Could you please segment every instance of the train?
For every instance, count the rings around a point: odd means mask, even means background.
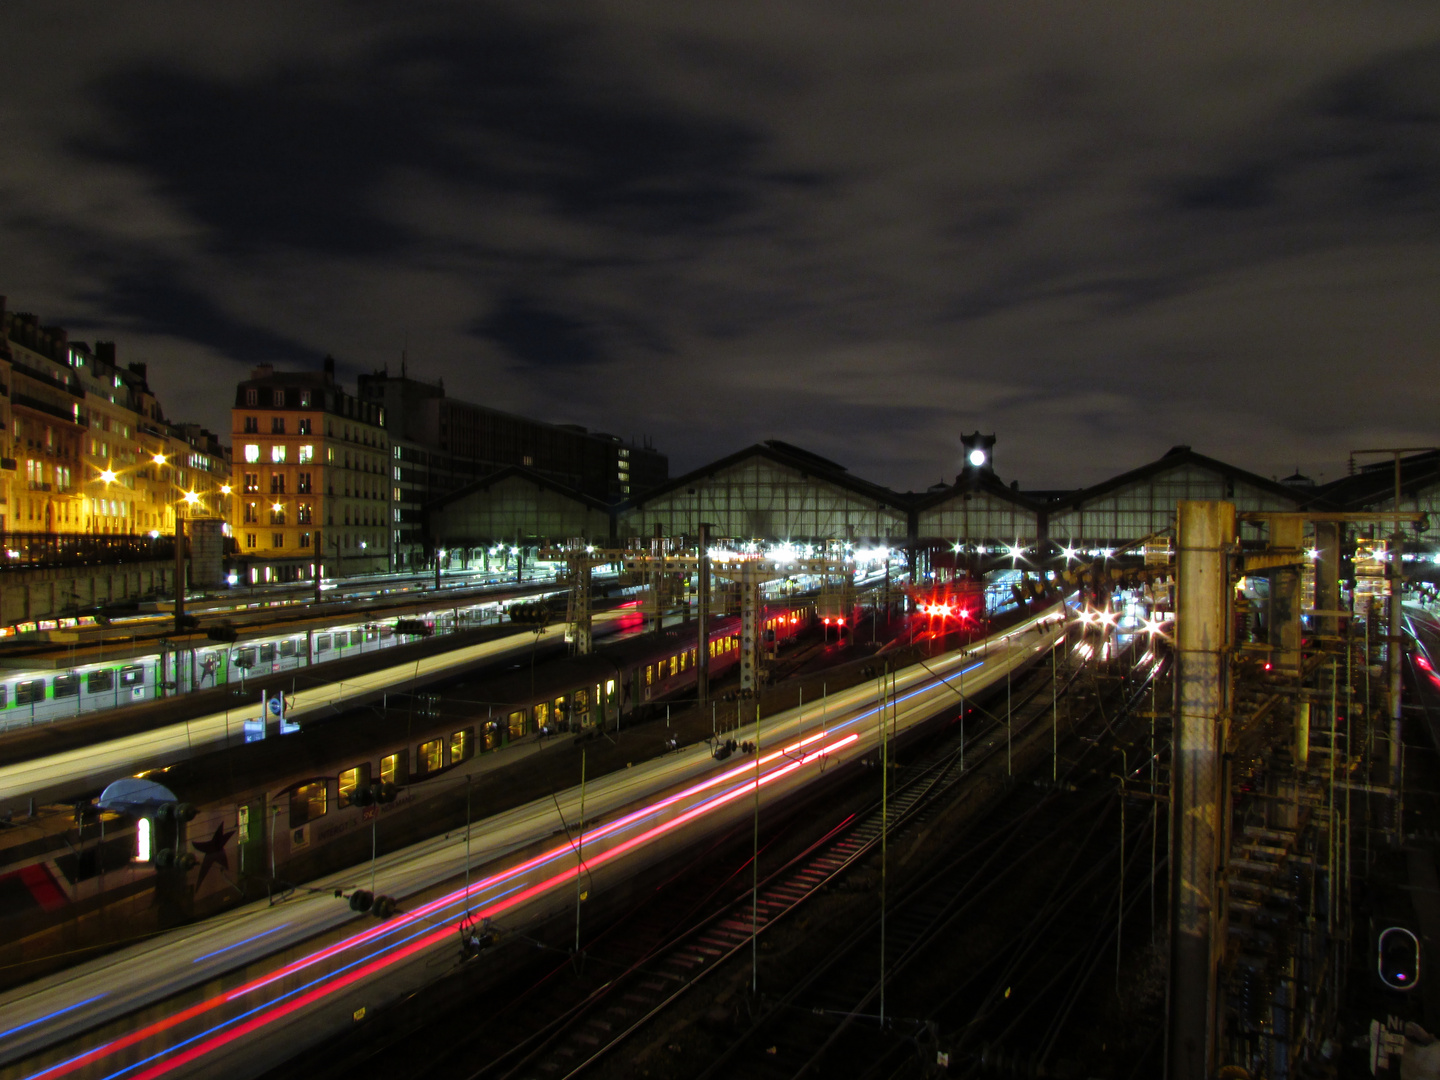
[[[595,738],[686,695],[695,688],[699,644],[692,624],[605,647],[591,654],[530,665],[519,658],[501,675],[448,687],[444,700],[433,694],[391,694],[387,706],[362,709],[333,720],[303,720],[295,734],[281,735],[273,726],[263,739],[198,756],[142,775],[173,795],[173,803],[122,814],[77,805],[74,828],[45,841],[0,849],[0,926],[12,941],[81,909],[108,908],[112,921],[129,904],[134,915],[181,922],[369,858],[377,830],[386,849],[427,838],[442,824],[462,790],[478,779],[487,791],[498,790],[512,766],[554,747],[574,739]],[[758,624],[760,650],[778,650],[816,621],[814,602],[766,604]],[[740,663],[740,618],[724,615],[712,621],[706,645],[712,677],[721,678]]]
[[[394,632],[394,618],[381,622],[373,619],[300,630],[279,630],[229,645],[198,635],[181,639],[180,649],[68,663],[63,646],[48,653],[52,669],[0,672],[0,730],[71,718],[77,715],[151,701],[167,695],[228,685],[385,649],[410,639]],[[453,605],[411,617],[439,635],[503,622],[505,603],[494,600],[457,607]]]

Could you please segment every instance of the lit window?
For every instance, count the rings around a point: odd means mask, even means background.
[[[307,408],[311,406],[311,392],[308,390],[300,390],[300,407]]]
[[[357,787],[368,787],[370,767],[368,762],[340,773],[338,780],[338,806],[342,808],[351,805],[352,796]]]
[[[137,821],[136,830],[136,841],[135,860],[139,862],[149,862],[151,858],[151,823],[149,818],[141,816]]]
[[[260,447],[256,444],[246,444],[244,447],[244,460],[248,463],[257,463],[260,459]]]
[[[381,781],[400,786],[408,781],[408,750],[387,756],[381,759],[380,768]]]
[[[300,785],[292,792],[290,799],[290,827],[297,827],[325,815],[327,807],[327,784],[323,780]]]
[[[463,730],[452,733],[450,740],[450,758],[452,765],[469,759],[473,753],[473,729],[468,728]]]
[[[313,459],[313,445],[307,445],[299,446],[299,457],[298,459],[300,463],[310,463]]]
[[[273,463],[284,463],[286,460],[286,447],[283,445],[272,446],[271,457]]]
[[[422,771],[429,773],[438,772],[443,766],[444,749],[442,740],[436,739],[421,744],[418,749],[418,760]]]

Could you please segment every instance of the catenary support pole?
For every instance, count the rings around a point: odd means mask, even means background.
[[[1174,906],[1170,966],[1168,1051],[1170,1080],[1210,1080],[1216,1061],[1218,962],[1225,944],[1223,909],[1218,889],[1224,855],[1222,810],[1223,756],[1226,729],[1229,587],[1228,552],[1236,536],[1234,503],[1215,501],[1179,501],[1177,518],[1176,647],[1176,712],[1172,791],[1175,831],[1172,865]]]

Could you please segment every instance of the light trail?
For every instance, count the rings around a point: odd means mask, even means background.
[[[338,954],[395,933],[420,920],[574,851],[568,842],[512,868],[430,902],[398,918],[341,941],[227,993],[216,996],[32,1075],[28,1080],[53,1080],[92,1064]],[[754,778],[695,805],[676,817],[583,861],[588,872],[756,789]],[[302,1002],[290,1001],[262,1022],[268,1023],[335,991],[454,934],[454,928],[448,923],[424,939],[377,959],[362,972],[353,972],[337,982],[314,987]],[[747,762],[586,834],[591,841],[652,816],[690,794],[706,791],[756,767]],[[574,879],[583,867],[577,864],[525,889],[518,885],[504,901],[476,910],[479,917],[494,917]],[[833,743],[762,775],[761,787],[860,739],[855,732]],[[159,1076],[210,1050],[194,1048],[157,1065],[140,1076]],[[829,734],[820,732],[761,759],[761,765]],[[207,1046],[213,1050],[239,1036],[234,1028],[214,1037]],[[119,1077],[154,1058],[128,1065],[107,1077]],[[234,1017],[209,1030],[213,1032],[236,1022]],[[240,1026],[248,1031],[261,1017]],[[264,1009],[277,1003],[270,1001],[255,1008]],[[334,972],[318,982],[334,979]]]
[[[927,670],[916,687],[761,756],[758,762],[744,761],[581,835],[590,844],[657,816],[678,803],[745,776],[741,783],[704,799],[675,816],[533,884],[521,882],[476,908],[473,915],[492,919],[612,861],[756,790],[755,772],[783,758],[787,762],[758,778],[760,788],[861,740],[855,731],[811,752],[805,749],[889,708],[946,685],[948,679],[967,674],[987,665],[982,659],[946,676]],[[272,972],[32,1075],[30,1080],[54,1080],[106,1058],[347,951],[399,933],[450,908],[488,891],[576,852],[570,840],[536,856],[369,929],[292,962]],[[386,944],[382,949],[200,1032],[141,1061],[123,1067],[109,1077],[118,1078],[148,1064],[152,1067],[132,1079],[160,1076],[453,935],[456,927],[449,924]],[[82,1001],[62,1012],[88,1004]],[[961,663],[974,653],[955,658]],[[189,1045],[209,1036],[201,1045]]]

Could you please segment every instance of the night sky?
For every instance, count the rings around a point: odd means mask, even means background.
[[[516,3],[78,3],[6,0],[0,101],[0,294],[83,340],[116,339],[122,360],[145,360],[169,414],[227,432],[231,388],[257,362],[316,367],[329,351],[345,376],[401,362],[460,398],[658,443],[677,474],[762,438],[778,437],[837,459],[862,477],[907,490],[955,476],[962,431],[995,431],[997,471],[1027,488],[1088,484],[1151,460],[1178,442],[1264,474],[1340,475],[1351,447],[1440,443],[1440,6],[1430,3],[1061,4],[714,2]]]

